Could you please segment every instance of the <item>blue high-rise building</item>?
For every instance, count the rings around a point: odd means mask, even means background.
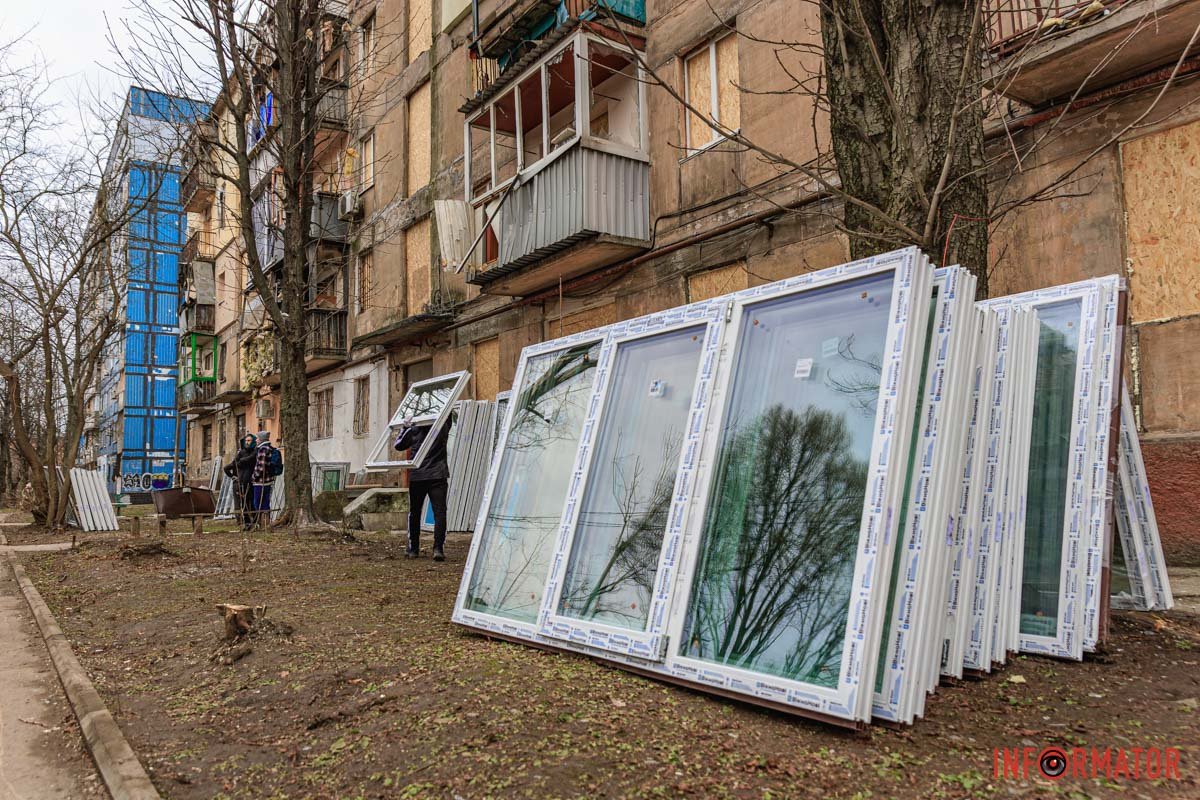
[[[176,406],[179,254],[186,235],[186,215],[180,203],[179,151],[193,121],[208,114],[207,104],[131,86],[109,158],[106,185],[121,187],[111,204],[133,210],[125,233],[114,247],[114,261],[125,269],[122,334],[109,342],[97,381],[98,441],[96,462],[108,478],[110,492],[135,492],[170,484],[182,455],[185,426],[178,424]]]

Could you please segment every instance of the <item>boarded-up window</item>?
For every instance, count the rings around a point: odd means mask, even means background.
[[[616,321],[616,309],[614,304],[607,305],[568,314],[559,319],[548,321],[547,338],[555,338],[608,325]]]
[[[684,59],[685,97],[688,104],[727,130],[734,131],[740,129],[740,99],[737,33],[732,33],[706,43]],[[703,148],[722,138],[720,133],[695,114],[685,112],[686,139],[689,148],[694,150]]]
[[[688,302],[697,302],[738,291],[748,287],[748,275],[743,264],[738,263],[688,276]]]
[[[406,30],[408,60],[411,62],[430,47],[432,42],[432,13],[430,0],[408,0],[407,7]]]
[[[410,195],[428,183],[430,179],[431,154],[430,145],[431,132],[430,111],[431,83],[427,81],[407,99],[406,136],[406,148],[407,190]]]
[[[1200,313],[1200,216],[1196,209],[1197,186],[1200,180],[1200,122],[1193,122],[1126,142],[1121,148],[1130,271],[1130,314],[1135,323],[1169,319]]]
[[[354,379],[354,403],[353,432],[355,436],[363,436],[370,432],[370,375]]]
[[[423,313],[431,299],[430,232],[430,221],[428,217],[405,229],[404,237],[406,272],[406,282],[407,316]]]
[[[312,422],[310,436],[312,440],[331,438],[333,434],[333,388],[329,387],[313,392],[311,406],[311,416]]]
[[[475,343],[473,360],[475,385],[476,400],[494,400],[499,390],[500,355],[499,338],[492,338]]]

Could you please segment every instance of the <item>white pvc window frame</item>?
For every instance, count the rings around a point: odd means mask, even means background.
[[[646,89],[646,75],[642,65],[644,54],[616,41],[580,30],[553,47],[534,64],[526,68],[483,106],[467,116],[464,125],[464,195],[472,206],[478,207],[497,197],[514,182],[523,183],[582,141],[592,148],[643,161],[649,161]],[[640,147],[632,148],[591,136],[589,107],[590,73],[589,43],[593,41],[633,57],[636,75]],[[574,86],[574,135],[552,147],[549,132],[549,63],[572,47]],[[517,163],[516,174],[503,181],[497,181],[495,135],[495,105],[512,94],[514,103]],[[540,76],[541,119],[541,157],[529,164],[525,163],[523,112],[520,88],[533,75]],[[485,116],[488,122],[488,166],[491,179],[486,190],[479,193],[474,193],[473,156],[471,134],[472,125]]]
[[[880,646],[888,655],[883,664],[882,689],[874,694],[872,716],[910,724],[917,709],[922,709],[930,669],[929,652],[936,634],[940,644],[944,615],[948,547],[937,545],[937,538],[954,536],[945,523],[956,497],[951,489],[961,476],[963,441],[966,431],[962,413],[969,394],[967,376],[972,365],[977,323],[973,306],[977,279],[960,266],[935,270],[933,284],[939,294],[930,322],[925,388],[917,417],[916,453],[911,455],[914,473],[908,497],[904,499],[906,510],[902,536],[897,539],[895,550],[908,560],[898,574],[887,639]]]
[[[678,565],[680,543],[688,510],[688,501],[695,484],[699,445],[707,417],[713,386],[713,370],[724,327],[725,313],[731,301],[722,297],[637,319],[635,325],[614,325],[599,355],[600,371],[584,426],[554,554],[539,621],[539,632],[544,636],[647,660],[663,659],[664,633],[672,595],[663,589],[671,585]],[[645,629],[639,630],[560,614],[558,610],[595,454],[598,450],[598,437],[612,393],[612,375],[620,349],[626,345],[687,329],[704,329],[697,371],[692,384],[692,399],[675,473],[672,500],[657,561],[653,591]]]
[[[408,469],[420,467],[439,432],[448,421],[452,408],[463,392],[471,374],[466,371],[458,371],[416,382],[411,385],[371,451],[371,456],[364,462],[367,470]],[[408,399],[430,385],[446,383],[453,379],[450,395],[435,414],[424,414],[413,419],[414,424],[430,424],[430,430],[415,454],[410,458],[390,459],[379,457],[393,452],[391,438],[395,433],[395,429],[403,424],[401,413]]]
[[[1081,300],[1080,368],[1087,364],[1086,374],[1077,371],[1072,436],[1072,463],[1083,463],[1083,473],[1077,470],[1071,484],[1080,484],[1080,497],[1086,501],[1077,514],[1085,530],[1065,531],[1058,640],[1062,639],[1062,602],[1065,597],[1078,604],[1070,621],[1080,640],[1067,642],[1020,634],[1019,650],[1079,660],[1083,651],[1093,651],[1099,637],[1102,577],[1107,538],[1111,533],[1112,475],[1109,459],[1112,419],[1118,408],[1117,386],[1123,333],[1117,316],[1123,284],[1119,276],[1107,276],[996,299],[986,305],[1009,305],[1035,309],[1073,299]],[[1068,551],[1068,538],[1076,547]],[[1081,418],[1087,416],[1086,427]]]
[[[943,645],[946,656],[942,665],[942,673],[960,680],[963,675],[964,646],[971,617],[971,606],[974,595],[974,574],[977,543],[981,536],[981,516],[983,479],[986,454],[988,416],[992,403],[998,332],[998,319],[996,313],[976,307],[978,318],[978,331],[975,344],[967,436],[964,451],[965,460],[957,493],[958,504],[955,521],[955,538],[947,587],[944,639]]]
[[[533,641],[538,640],[539,624],[467,608],[466,603],[480,553],[483,547],[487,523],[493,502],[497,500],[495,492],[514,414],[520,403],[520,397],[530,362],[539,357],[587,344],[603,344],[608,332],[608,326],[574,334],[524,348],[521,352],[497,443],[494,450],[469,552],[452,614],[453,622],[502,636]],[[598,369],[589,393],[589,399],[599,377]],[[543,599],[546,585],[543,580]]]
[[[671,676],[692,683],[793,707],[815,714],[855,721],[870,720],[876,664],[891,560],[890,543],[897,532],[899,503],[903,492],[904,470],[919,378],[923,325],[930,298],[932,273],[925,256],[914,247],[740,292],[733,296],[712,402],[713,408],[701,453],[702,472],[691,499],[683,556],[684,569],[678,573],[665,667]],[[747,309],[758,304],[893,271],[894,275],[890,312],[883,350],[884,356],[862,517],[843,640],[839,678],[832,688],[677,654],[699,558],[717,454],[731,396],[732,362]]]
[[[1148,609],[1168,610],[1175,606],[1161,544],[1161,540],[1145,470],[1132,403],[1127,391],[1123,390],[1121,396],[1121,420],[1119,462],[1122,499],[1126,509],[1131,547],[1140,549],[1145,575],[1143,588]]]
[[[1079,302],[1079,339],[1072,407],[1070,473],[1064,499],[1064,524],[1060,573],[1058,611],[1054,636],[1020,633],[1019,605],[1017,609],[1017,646],[1020,651],[1076,660],[1081,659],[1084,646],[1084,614],[1086,579],[1093,522],[1090,518],[1096,509],[1092,496],[1097,453],[1102,448],[1095,438],[1101,386],[1098,380],[1100,343],[1099,338],[1100,319],[1104,301],[1100,282],[1087,281],[998,299],[983,304],[1000,312],[1003,320],[1011,309],[1031,309],[1068,302]],[[1023,566],[1015,571],[1017,600],[1019,604]],[[1037,344],[1036,337],[1033,346],[1033,358],[1036,368]],[[993,649],[997,641],[993,638],[993,645],[984,649],[984,654]],[[991,652],[989,658],[997,660],[997,653]]]

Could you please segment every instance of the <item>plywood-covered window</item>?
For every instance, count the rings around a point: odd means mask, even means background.
[[[314,440],[331,438],[333,434],[333,388],[329,387],[313,392],[311,406],[311,422],[310,438]]]
[[[410,195],[422,187],[429,183],[431,162],[431,95],[430,82],[426,81],[407,98],[406,131],[406,167],[407,189]]]
[[[406,35],[408,59],[410,63],[431,47],[432,41],[432,10],[430,0],[408,0],[406,19]]]
[[[404,230],[404,241],[406,272],[406,289],[407,315],[411,316],[424,313],[431,299],[430,217],[426,217]]]
[[[477,400],[494,400],[500,389],[500,350],[498,336],[477,342],[473,346],[473,371],[475,382],[475,394]]]
[[[730,33],[710,41],[687,56],[684,61],[684,92],[688,105],[700,112],[703,117],[685,110],[685,131],[688,148],[693,151],[705,148],[724,138],[720,130],[735,131],[740,130],[740,83],[738,59],[738,42],[736,33]],[[719,130],[713,127],[712,122],[719,126]]]
[[[354,379],[354,388],[353,435],[358,436],[363,436],[369,433],[370,427],[370,375]]]

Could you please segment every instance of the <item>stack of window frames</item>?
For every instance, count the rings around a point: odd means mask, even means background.
[[[920,377],[933,270],[918,250],[908,249],[529,347],[522,355],[454,614],[456,622],[496,634],[581,651],[666,678],[828,719],[861,724],[871,718],[874,677]]]
[[[1110,276],[988,301],[991,307],[1035,310],[1038,317],[1036,401],[1030,416],[1031,434],[1023,544],[1017,566],[1022,585],[1013,593],[1020,605],[1011,619],[1017,626],[1017,647],[1022,651],[1075,659],[1096,646],[1107,599],[1100,596],[1109,529],[1114,476],[1109,468],[1121,342],[1118,314],[1122,301],[1119,278]]]
[[[536,345],[523,353],[500,433],[454,614],[455,622],[503,636],[591,654],[649,674],[804,714],[855,724],[878,718],[912,723],[941,677],[989,671],[1019,650],[1079,659],[1098,631],[1100,572],[1112,486],[1107,467],[1113,388],[1118,377],[1120,283],[1113,277],[974,304],[975,279],[958,267],[933,271],[921,254],[909,249]],[[1121,532],[1147,606],[1168,607],[1170,596],[1131,419],[1120,441]]]
[[[906,471],[904,500],[901,510],[900,534],[896,539],[887,600],[884,633],[877,668],[873,714],[876,718],[910,723],[923,707],[924,696],[937,685],[941,652],[945,598],[954,532],[953,506],[958,497],[945,488],[954,485],[962,474],[968,402],[970,398],[968,376],[974,361],[981,312],[975,308],[976,279],[964,269],[953,267],[935,271],[924,349],[918,404],[917,424],[913,427]]]

